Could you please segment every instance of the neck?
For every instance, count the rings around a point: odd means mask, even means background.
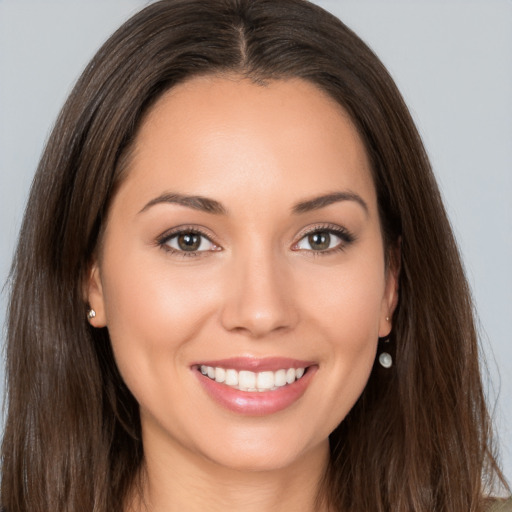
[[[320,494],[321,485],[328,465],[329,453],[328,442],[313,448],[289,466],[256,471],[247,469],[225,467],[188,451],[179,445],[167,451],[153,451],[150,446],[145,447],[145,462],[139,478],[140,485],[133,494],[135,496],[127,510],[131,512],[168,512],[182,510],[193,512],[207,510],[213,512],[237,511],[250,512],[283,512],[292,510],[296,512],[327,512],[328,508]]]

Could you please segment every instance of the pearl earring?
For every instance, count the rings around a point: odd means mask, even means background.
[[[388,369],[392,366],[393,362],[392,356],[387,352],[383,352],[379,355],[378,359],[380,364],[383,368]],[[382,340],[386,343],[390,342],[388,337],[387,337]],[[386,322],[390,322],[390,318],[388,315],[386,318]]]
[[[379,356],[379,362],[382,367],[388,369],[392,366],[393,362],[392,357],[389,353],[385,352],[382,352]]]
[[[91,308],[88,312],[87,314],[87,318],[90,320],[93,320],[91,319],[95,318],[96,314],[95,310]]]

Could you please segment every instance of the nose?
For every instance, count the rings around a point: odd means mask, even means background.
[[[273,333],[290,331],[298,322],[298,309],[293,298],[293,282],[289,269],[270,253],[257,255],[241,256],[233,264],[229,270],[229,275],[221,319],[224,328],[232,332],[237,332],[253,338],[261,338]]]

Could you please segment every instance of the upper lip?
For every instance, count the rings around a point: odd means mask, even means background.
[[[194,363],[192,367],[208,366],[213,367],[218,367],[226,369],[233,369],[239,371],[243,370],[256,372],[269,371],[276,371],[281,369],[296,368],[305,368],[316,364],[312,361],[301,360],[284,357],[267,357],[263,358],[253,357],[235,357],[226,359],[201,361]]]

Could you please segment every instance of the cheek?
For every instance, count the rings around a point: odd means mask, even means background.
[[[336,293],[332,294],[324,309],[330,319],[326,326],[328,332],[326,336],[330,343],[331,349],[336,356],[337,374],[347,377],[347,381],[356,387],[356,390],[362,391],[362,387],[366,381],[373,364],[378,341],[379,323],[383,289],[379,276],[375,275],[370,279],[371,274],[364,273],[359,276],[352,274],[349,278],[337,283]]]
[[[318,348],[322,351],[322,362],[321,367],[323,392],[316,405],[330,418],[329,429],[334,429],[343,419],[356,402],[366,385],[374,363],[377,349],[382,302],[384,297],[385,281],[384,269],[381,260],[377,258],[373,261],[348,261],[336,269],[320,269],[309,273],[307,281],[303,281],[300,294],[309,305],[307,309],[309,325],[314,326],[313,336],[322,341]]]
[[[192,340],[203,326],[213,307],[218,295],[215,284],[210,281],[210,286],[205,286],[205,277],[199,268],[194,272],[186,272],[169,263],[164,252],[152,260],[137,254],[124,254],[122,258],[117,258],[111,253],[109,261],[105,261],[103,288],[108,329],[117,363],[126,381],[130,379],[128,373],[145,375],[154,373],[157,366],[165,362],[178,368],[186,342]]]
[[[343,339],[357,350],[363,340],[370,339],[375,342],[378,337],[379,324],[385,289],[385,275],[383,266],[380,258],[373,261],[358,260],[354,258],[353,262],[347,259],[347,263],[336,268],[317,269],[308,273],[302,283],[300,293],[308,304],[307,311],[330,334],[329,338],[338,338]]]
[[[188,319],[192,316],[201,316],[202,307],[212,301],[215,296],[215,290],[210,281],[205,281],[205,276],[200,267],[192,271],[184,271],[174,263],[168,262],[164,252],[153,259],[137,255],[127,256],[121,261],[112,257],[106,266],[104,290],[109,327],[121,321],[127,325],[137,325],[145,330],[153,326],[157,327],[165,325],[173,327],[173,331],[191,323]],[[205,286],[205,282],[211,285]]]

